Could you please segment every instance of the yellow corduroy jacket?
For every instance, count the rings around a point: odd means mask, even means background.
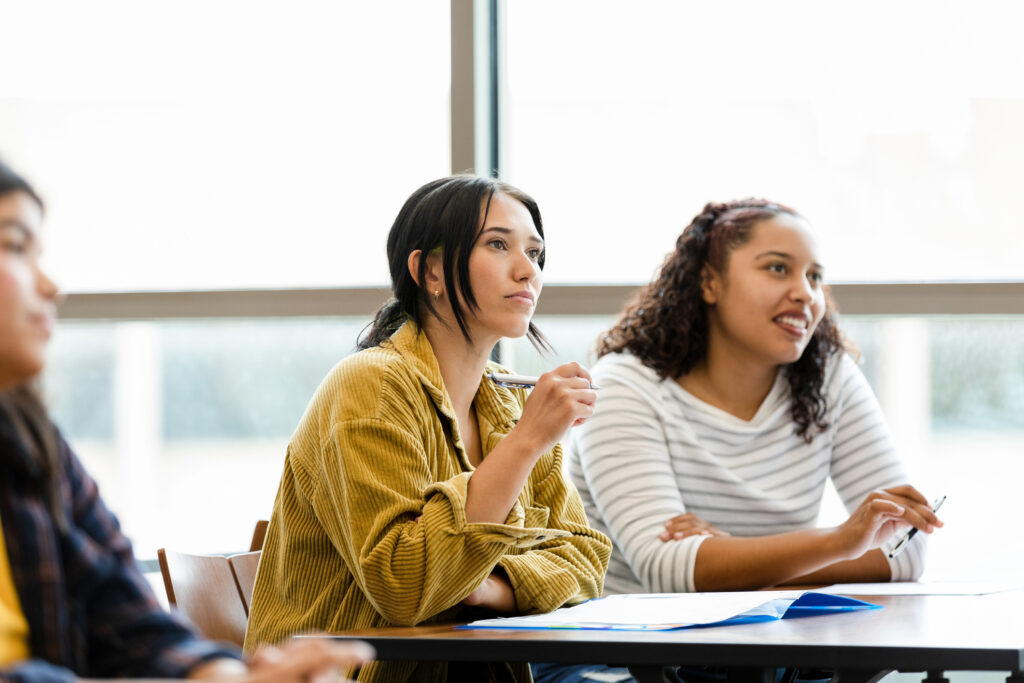
[[[563,476],[561,445],[541,457],[504,524],[465,522],[465,502],[468,482],[472,472],[430,342],[410,321],[381,346],[356,353],[340,362],[322,382],[291,440],[255,584],[245,645],[247,652],[304,631],[334,631],[457,620],[461,602],[498,566],[508,575],[520,613],[543,612],[600,596],[611,547],[608,538],[589,527],[577,492]],[[521,414],[527,393],[482,380],[474,402],[484,457],[510,432]],[[446,681],[449,668],[444,663],[376,662],[361,668],[359,681]],[[526,664],[506,665],[514,681],[531,680]],[[501,371],[491,363],[486,371]]]

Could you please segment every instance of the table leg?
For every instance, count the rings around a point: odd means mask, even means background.
[[[1006,678],[1006,683],[1024,683],[1024,671],[1019,671],[1013,672]]]
[[[928,670],[925,678],[922,679],[922,683],[949,683],[949,679],[945,677],[943,671]]]

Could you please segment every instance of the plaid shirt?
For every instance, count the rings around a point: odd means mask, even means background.
[[[76,680],[76,676],[100,677],[181,677],[200,662],[219,657],[237,657],[235,651],[201,639],[181,619],[161,609],[144,577],[136,569],[130,542],[121,532],[117,520],[99,497],[97,486],[62,438],[60,442],[60,495],[68,529],[60,531],[46,504],[44,482],[38,466],[18,438],[6,414],[0,410],[0,512],[12,576],[29,629],[31,659],[0,672],[0,681],[44,683]]]

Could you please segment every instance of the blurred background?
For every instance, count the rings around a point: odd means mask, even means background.
[[[1024,52],[1019,49],[1022,4],[990,1],[820,3],[811,1],[385,0],[378,2],[165,0],[0,1],[6,31],[0,54],[0,154],[35,183],[48,203],[46,265],[68,294],[45,383],[56,416],[146,561],[161,547],[208,553],[244,550],[256,519],[269,517],[289,436],[321,378],[344,356],[387,293],[386,234],[403,200],[424,181],[455,171],[495,172],[535,196],[544,216],[548,248],[547,285],[537,321],[558,352],[544,358],[521,340],[501,344],[502,361],[520,373],[539,373],[569,358],[589,363],[590,346],[636,285],[648,281],[681,230],[707,201],[759,195],[794,206],[815,225],[847,333],[854,339],[915,482],[930,497],[946,494],[946,528],[932,538],[928,579],[1017,578],[1024,554],[1018,535],[1017,483],[1024,475],[1024,261],[1017,193],[1024,184]],[[845,518],[831,495],[823,503],[823,524]]]

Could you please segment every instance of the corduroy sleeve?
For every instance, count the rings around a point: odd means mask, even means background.
[[[568,535],[546,541],[524,553],[503,556],[497,564],[506,572],[513,587],[518,611],[522,613],[548,612],[569,603],[576,603],[601,596],[612,544],[606,536],[589,527],[578,493],[562,474],[562,448],[559,444],[552,452],[544,456],[535,468],[532,477],[534,510],[547,510],[546,527],[567,531]]]
[[[562,530],[526,526],[527,513],[518,502],[503,524],[465,522],[466,490],[471,473],[462,473],[443,481],[436,481],[431,463],[436,459],[424,449],[423,439],[394,422],[375,418],[360,418],[338,423],[322,447],[319,475],[308,479],[315,487],[310,499],[320,522],[374,608],[392,624],[414,625],[460,602],[483,582],[509,547],[530,547],[570,533]]]

